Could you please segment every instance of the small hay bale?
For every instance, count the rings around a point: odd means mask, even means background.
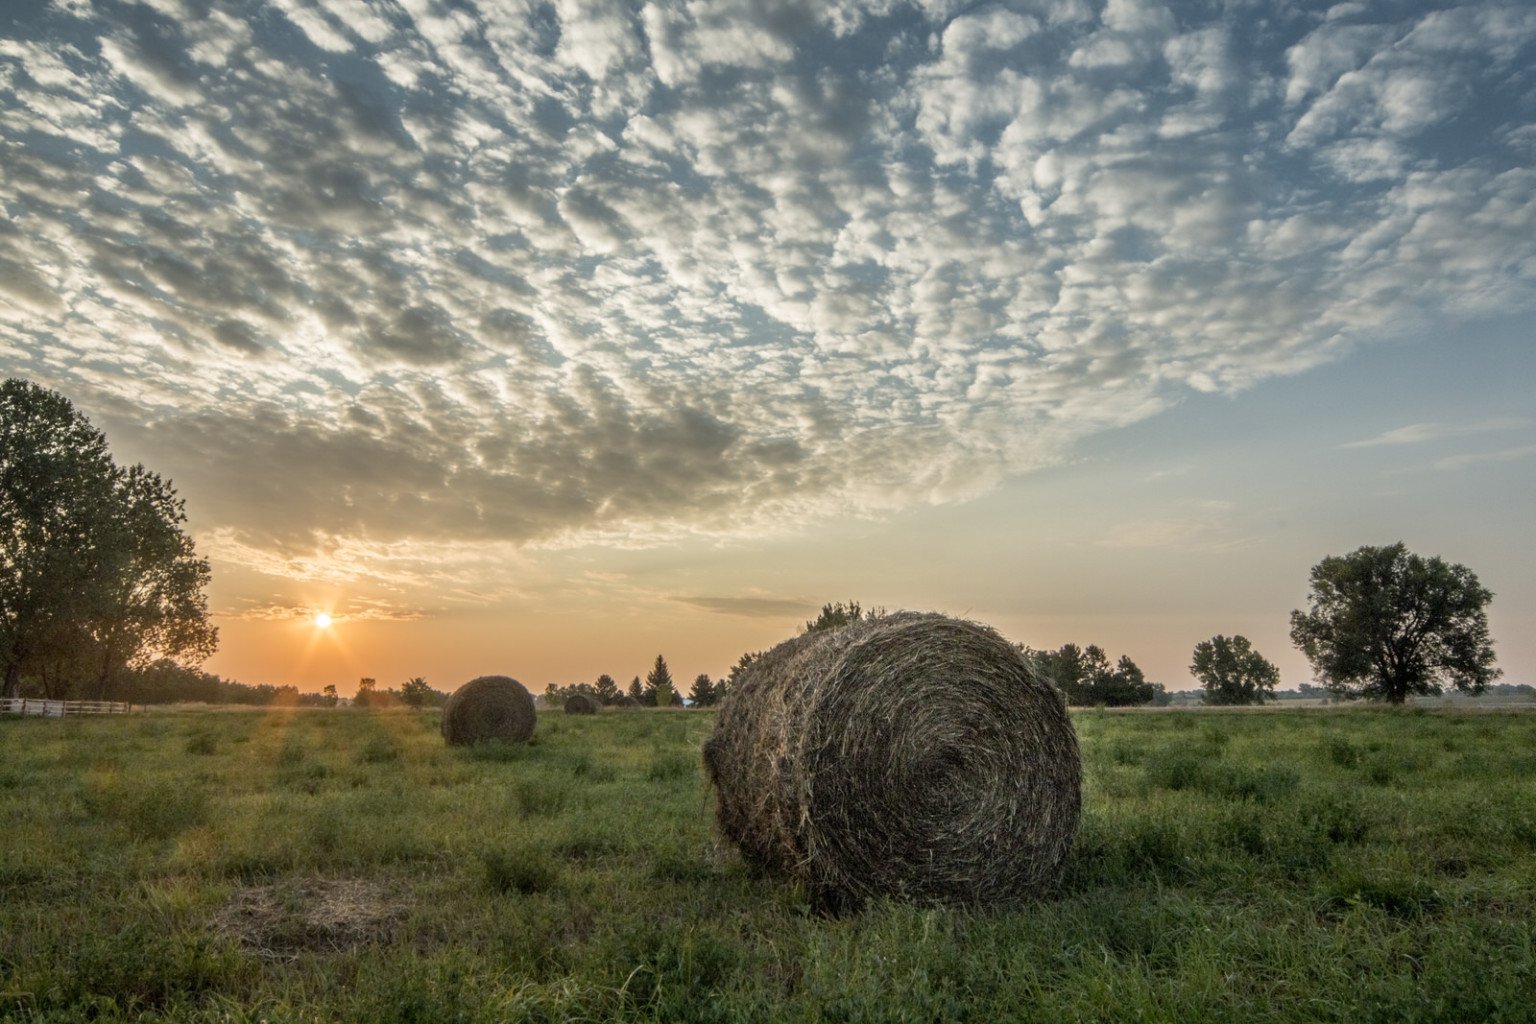
[[[567,698],[564,704],[564,712],[568,715],[590,715],[597,714],[601,707],[600,701],[591,695],[583,693],[576,693]]]
[[[1079,824],[1081,766],[1075,734],[1059,692],[1009,643],[988,627],[935,614],[902,613],[789,639],[752,662],[723,706],[703,756],[717,794],[716,825],[755,869],[801,880],[818,909],[831,912],[856,909],[872,898],[890,897],[928,905],[986,906],[1013,903],[1040,893],[1058,881]]]
[[[467,745],[494,740],[512,743],[526,742],[534,732],[536,716],[533,698],[521,683],[508,676],[489,675],[478,677],[464,684],[447,700],[442,715],[442,732],[449,745]]]

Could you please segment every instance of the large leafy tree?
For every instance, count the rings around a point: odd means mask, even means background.
[[[63,396],[27,381],[12,378],[0,383],[0,670],[5,697],[17,695],[24,677],[55,694],[84,686],[107,698],[124,669],[145,666],[164,657],[199,663],[215,650],[218,631],[208,623],[204,589],[210,576],[207,561],[197,558],[191,540],[183,533],[184,505],[168,482],[138,464],[123,470],[113,463],[105,438]]]
[[[1493,596],[1468,567],[1410,553],[1401,542],[1383,547],[1364,546],[1347,555],[1326,557],[1311,569],[1310,608],[1291,612],[1291,638],[1312,664],[1319,680],[1339,697],[1382,699],[1401,705],[1409,696],[1440,694],[1447,682],[1463,692],[1478,693],[1499,676],[1485,612]]]
[[[1231,637],[1217,635],[1209,640],[1198,643],[1194,649],[1190,671],[1203,685],[1205,703],[1213,705],[1238,705],[1261,704],[1267,699],[1272,700],[1279,681],[1279,669],[1253,649],[1249,640],[1241,635]]]

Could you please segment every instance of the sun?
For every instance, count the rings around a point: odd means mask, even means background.
[[[316,628],[323,629],[330,627],[333,621],[331,615],[325,612],[319,612],[314,615],[313,622]]]

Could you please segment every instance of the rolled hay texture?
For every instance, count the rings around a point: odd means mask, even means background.
[[[760,656],[746,670],[722,708],[703,756],[717,795],[716,824],[753,868],[801,880],[818,910],[855,910],[872,898],[889,897],[929,905],[987,906],[1014,903],[1039,894],[1057,882],[1076,834],[1080,810],[1080,756],[1061,694],[1013,646],[988,627],[935,614],[902,613],[791,639]]]
[[[588,694],[582,693],[576,693],[567,698],[564,704],[564,712],[569,715],[592,715],[598,713],[602,705],[598,699]]]
[[[442,732],[449,745],[467,745],[493,740],[514,743],[527,741],[535,730],[536,716],[533,698],[520,682],[508,676],[491,675],[478,677],[466,683],[451,695],[444,707],[442,718]]]

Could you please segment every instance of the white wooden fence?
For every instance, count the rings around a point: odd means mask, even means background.
[[[0,714],[35,715],[54,717],[93,714],[128,714],[131,706],[127,703],[106,701],[52,700],[36,698],[0,698]]]

